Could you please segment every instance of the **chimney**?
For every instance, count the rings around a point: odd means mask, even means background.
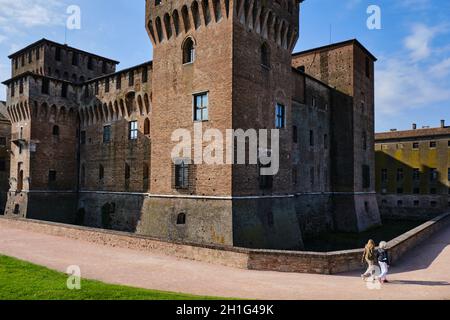
[[[417,124],[413,123],[415,124],[412,124],[412,129],[415,130],[417,129]]]
[[[445,128],[445,120],[441,120],[441,128]]]

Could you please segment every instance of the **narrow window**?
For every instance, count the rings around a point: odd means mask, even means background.
[[[49,177],[48,175],[49,179],[48,178],[49,182],[55,182],[57,177],[57,172],[54,170],[50,170],[49,173]]]
[[[55,125],[56,126],[53,126],[52,132],[53,136],[59,136],[60,134],[60,130],[59,126]]]
[[[110,90],[110,83],[109,78],[106,78],[105,81],[105,91],[107,94]]]
[[[371,186],[370,171],[370,167],[367,165],[363,165],[362,168],[363,184],[363,188],[366,189],[370,188]]]
[[[104,178],[104,169],[103,165],[100,164],[99,167],[99,179],[101,182]]]
[[[61,97],[65,98],[67,97],[68,85],[67,83],[64,83],[62,84]]]
[[[42,94],[49,94],[49,86],[50,82],[49,79],[45,78],[43,78],[42,82],[42,86],[41,90]]]
[[[194,121],[208,121],[209,117],[208,106],[209,101],[208,100],[208,94],[206,93],[202,93],[204,94],[194,95]]]
[[[2,147],[6,146],[7,141],[6,137],[0,137],[0,146],[4,146]]]
[[[119,75],[121,74],[117,75],[116,80],[116,90],[120,90],[121,88],[121,75]]]
[[[36,60],[39,60],[40,58],[40,48],[37,48],[36,51]]]
[[[183,64],[193,63],[195,59],[195,49],[193,40],[189,37],[190,38],[187,38],[184,44],[183,51]]]
[[[413,145],[413,149],[417,149],[415,150],[419,149],[419,143],[418,142],[414,142]]]
[[[23,79],[20,79],[19,84],[19,94],[23,94],[23,90],[24,88],[23,83]]]
[[[262,190],[271,190],[273,187],[273,175],[271,175],[263,174],[261,169],[265,168],[269,168],[271,167],[271,163],[267,164],[264,165],[260,163],[259,166],[259,170],[260,176],[259,174],[260,180],[259,178],[260,188]]]
[[[32,52],[30,49],[30,52],[28,54],[28,63],[31,63],[32,61]]]
[[[314,147],[315,142],[314,139],[314,131],[312,130],[310,130],[310,138],[309,136],[310,143],[310,147]]]
[[[270,68],[270,53],[268,45],[265,42],[261,47],[261,62],[262,66]]]
[[[138,136],[138,122],[136,121],[132,121],[130,122],[129,123],[129,140],[137,140]]]
[[[129,82],[129,86],[133,86],[134,84],[134,72],[132,69],[131,72],[130,70],[128,74]]]
[[[85,145],[86,143],[86,131],[81,131],[80,136],[80,141],[81,145]]]
[[[99,84],[97,80],[95,83],[95,95],[98,95],[99,93]]]
[[[326,133],[324,136],[324,147],[326,151],[329,147],[328,135]]]
[[[72,55],[72,65],[74,66],[78,66],[79,60],[78,62],[79,57],[78,59],[78,54],[77,52],[73,52]]]
[[[25,57],[23,54],[21,57],[21,66],[24,67],[25,65]]]
[[[286,117],[285,110],[285,106],[280,104],[277,104],[276,107],[276,129],[281,129],[285,128],[285,123]]]
[[[61,61],[61,49],[58,47],[56,47],[55,52],[55,60],[57,61]]]
[[[14,97],[15,95],[15,86],[14,82],[11,82],[11,90],[10,88],[11,92],[11,97]]]
[[[150,121],[147,117],[144,122],[144,135],[149,135],[150,133]]]
[[[148,190],[149,188],[149,167],[147,163],[144,163],[143,166],[143,188],[144,192]]]
[[[111,127],[109,124],[108,126],[104,126],[103,131],[103,143],[105,143],[105,144],[110,142],[111,140]]]
[[[298,130],[297,126],[293,126],[293,143],[298,143]]]
[[[6,162],[5,158],[0,158],[0,172],[5,172],[6,170]]]
[[[130,165],[126,163],[125,166],[125,180],[130,180],[131,176],[131,170]]]
[[[89,70],[93,70],[93,59],[90,55],[88,58],[88,64],[87,66]]]
[[[436,141],[432,141],[431,143],[430,141],[430,148],[436,148],[437,146],[437,142]]]
[[[103,74],[107,73],[107,65],[106,61],[103,61],[102,64],[102,73],[105,73]]]
[[[142,73],[142,81],[143,83],[147,83],[148,81],[148,69],[146,65],[144,68],[143,66]]]
[[[185,225],[186,223],[186,214],[184,213],[180,213],[179,215],[178,213],[177,220],[177,225]]]
[[[180,163],[175,165],[175,185],[176,189],[187,189],[189,185],[189,168],[188,164],[183,161]]]

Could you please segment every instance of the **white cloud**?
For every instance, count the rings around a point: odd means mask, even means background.
[[[394,115],[406,111],[421,108],[445,101],[450,100],[450,87],[439,81],[432,73],[425,70],[418,65],[394,58],[379,61],[384,66],[377,73],[376,87],[377,111],[385,115]]]
[[[448,30],[442,26],[431,27],[421,24],[417,24],[412,27],[411,33],[404,40],[404,49],[401,50],[388,57],[380,58],[378,65],[380,67],[377,71],[376,88],[377,110],[381,115],[397,115],[401,113],[416,109],[423,109],[430,106],[450,100],[450,80],[448,77],[450,74],[450,59],[447,54],[443,59],[442,53],[446,51],[441,48],[432,46],[432,39]]]
[[[65,6],[62,1],[54,0],[0,0],[0,33],[3,37],[3,43],[7,39],[25,33],[28,29],[36,27],[62,25],[64,24]]]
[[[429,27],[423,24],[417,24],[412,26],[412,34],[405,38],[404,43],[405,47],[410,51],[410,56],[414,61],[418,61],[429,57],[431,53],[431,47],[430,49],[431,42],[436,36],[438,34],[445,31],[445,27],[443,26]]]
[[[431,66],[429,70],[432,75],[439,78],[443,78],[449,75],[450,75],[450,58],[447,58],[440,62]]]

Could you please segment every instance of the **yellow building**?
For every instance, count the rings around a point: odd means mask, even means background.
[[[450,127],[446,125],[443,119],[439,128],[426,128],[418,129],[414,124],[412,130],[404,131],[394,131],[376,134],[375,140],[376,156],[376,186],[381,213],[385,217],[427,218],[450,210]]]

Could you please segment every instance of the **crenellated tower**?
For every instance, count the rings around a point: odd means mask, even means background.
[[[177,159],[180,165],[172,163],[171,152],[174,144],[171,140],[172,133],[178,129],[187,129],[194,137],[194,127],[201,124],[203,132],[209,129],[218,129],[225,135],[226,129],[273,129],[275,124],[275,109],[277,104],[282,104],[286,109],[286,116],[290,114],[292,91],[291,82],[291,54],[298,38],[299,12],[299,0],[240,0],[236,1],[220,0],[185,1],[181,0],[146,0],[146,27],[153,46],[153,69],[152,156],[150,217],[141,221],[141,228],[154,230],[153,236],[180,238],[239,246],[298,248],[302,246],[301,234],[293,211],[269,196],[290,191],[284,180],[291,176],[287,163],[274,180],[272,189],[268,190],[260,187],[259,165],[188,165],[183,174],[177,171],[185,161],[189,162],[193,159]],[[182,228],[151,228],[152,224],[170,225],[181,212],[190,218],[189,226]],[[282,157],[287,157],[292,148],[291,129],[286,129],[282,134]],[[179,186],[180,174],[187,179],[184,185]]]

